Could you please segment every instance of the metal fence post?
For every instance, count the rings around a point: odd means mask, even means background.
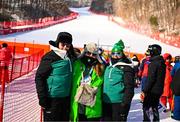
[[[1,74],[0,78],[1,76],[1,86],[2,84],[1,88],[2,86],[1,93],[0,106],[0,122],[4,121],[3,120],[3,114],[4,104],[4,100],[5,86],[5,66],[2,67],[2,65],[0,68],[3,68],[1,69],[0,70],[2,70]]]

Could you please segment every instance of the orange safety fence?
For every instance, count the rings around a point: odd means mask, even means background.
[[[34,82],[34,78],[33,77],[31,81],[21,80],[15,80],[18,78],[29,73],[39,65],[41,57],[44,55],[44,49],[37,46],[34,46],[34,44],[19,43],[15,43],[7,42],[11,50],[13,55],[13,57],[8,67],[3,66],[0,66],[0,90],[1,94],[0,103],[0,121],[23,121],[32,120],[32,121],[36,120],[40,121],[40,117],[39,112],[40,111],[39,107],[37,103],[37,100]],[[0,45],[2,42],[4,41],[0,41]],[[2,61],[0,61],[0,64],[2,64]],[[37,114],[32,114],[32,113],[36,113]],[[32,108],[36,107],[36,109]],[[47,48],[48,50],[48,45]],[[36,105],[38,106],[33,106]]]

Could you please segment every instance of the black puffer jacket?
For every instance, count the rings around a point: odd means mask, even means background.
[[[48,99],[47,80],[47,79],[50,74],[52,70],[52,68],[51,64],[56,61],[61,60],[63,59],[54,52],[55,51],[51,51],[49,52],[42,57],[41,61],[36,73],[35,80],[37,92],[39,100],[39,104],[43,107],[45,107],[43,108],[49,107]]]
[[[148,79],[147,79],[148,81],[143,91],[145,93],[151,93],[155,94],[159,96],[161,96],[162,92],[163,94],[164,82],[166,70],[166,67],[165,62],[162,56],[155,56],[151,58],[150,57],[150,62],[151,62],[148,67]]]
[[[132,99],[134,95],[135,81],[135,72],[133,66],[133,64],[124,54],[123,57],[121,60],[119,60],[120,63],[124,63],[124,65],[120,65],[120,67],[118,64],[117,68],[119,68],[123,69],[124,73],[124,83],[125,87],[123,101],[124,104],[131,104]]]

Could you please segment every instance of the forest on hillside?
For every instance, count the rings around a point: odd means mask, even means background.
[[[121,17],[124,21],[129,22],[135,23],[136,24],[140,24],[146,26],[151,26],[152,30],[156,32],[165,32],[166,34],[170,34],[179,35],[180,31],[180,0],[93,0],[92,4],[91,9],[99,12],[103,12],[117,16]]]
[[[113,2],[113,6],[115,15],[119,16],[128,21],[132,21],[136,23],[145,24],[150,24],[152,28],[155,31],[164,31],[168,33],[179,34],[180,30],[180,0],[114,0]]]
[[[94,11],[111,14],[114,16],[118,16],[122,18],[124,21],[133,23],[137,25],[139,24],[142,26],[150,26],[153,32],[165,32],[168,36],[168,34],[172,35],[179,35],[180,33],[180,0],[92,0],[91,6],[90,9]],[[70,13],[69,7],[70,7],[68,2],[70,2],[73,0],[0,0],[0,21],[15,21],[29,19],[33,19],[45,17],[58,16],[62,16],[69,15]]]
[[[15,21],[29,19],[33,19],[45,17],[58,16],[63,16],[71,14],[68,6],[66,2],[63,1],[65,0],[0,0],[0,21]]]

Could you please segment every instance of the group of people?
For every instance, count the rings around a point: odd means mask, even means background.
[[[42,57],[41,61],[36,73],[35,80],[39,104],[43,110],[44,121],[127,121],[127,117],[130,109],[132,99],[134,95],[134,89],[136,86],[136,79],[140,79],[143,86],[141,95],[143,99],[143,109],[144,121],[150,121],[149,110],[151,107],[154,114],[154,120],[159,120],[158,106],[160,98],[163,92],[166,69],[165,61],[161,55],[161,48],[159,45],[155,44],[149,46],[146,53],[148,54],[149,60],[146,76],[146,80],[143,81],[142,70],[145,66],[139,65],[141,63],[135,63],[136,61],[125,55],[124,50],[125,46],[122,40],[120,40],[114,44],[112,50],[108,56],[103,49],[99,47],[96,43],[92,42],[84,45],[84,49],[80,50],[73,47],[72,43],[73,39],[71,34],[67,32],[60,32],[55,41],[49,41],[51,50]],[[178,95],[174,98],[179,98]],[[175,105],[174,110],[175,112]]]
[[[150,45],[145,53],[145,58],[143,59],[142,60],[140,64],[138,73],[138,77],[141,82],[141,88],[142,92],[140,96],[143,104],[143,109],[144,121],[150,121],[150,111],[154,112],[153,113],[153,121],[159,121],[159,114],[158,109],[162,107],[164,108],[163,112],[166,112],[170,110],[172,114],[171,117],[177,120],[180,120],[180,100],[178,96],[180,95],[179,92],[180,84],[179,80],[178,71],[180,67],[180,56],[176,56],[174,62],[174,66],[172,65],[173,61],[172,55],[168,53],[162,54],[161,56],[161,50],[162,50],[160,46],[155,44],[156,45]],[[153,52],[151,51],[154,50]]]

